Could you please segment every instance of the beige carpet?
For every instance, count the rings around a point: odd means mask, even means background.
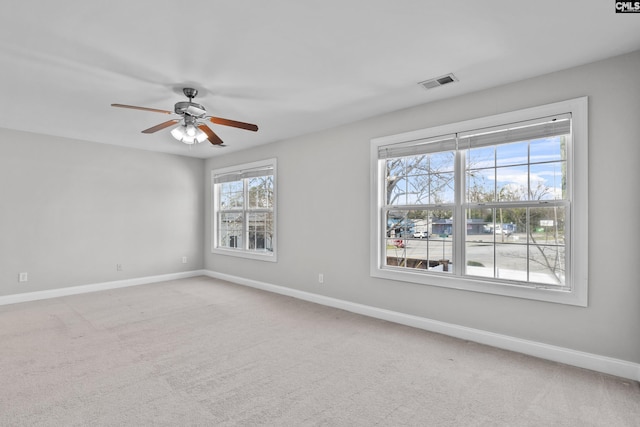
[[[0,426],[253,426],[258,425],[281,426],[640,426],[640,387],[638,383],[484,346],[207,278],[196,278],[0,307]]]

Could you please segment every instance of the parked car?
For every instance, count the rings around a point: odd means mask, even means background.
[[[515,232],[515,224],[496,224],[495,228],[491,225],[485,225],[483,228],[483,232],[487,233],[502,234],[506,236],[509,236]]]
[[[504,224],[503,226],[497,225],[494,230],[495,235],[496,234],[502,234],[506,236],[510,236],[513,232],[513,226],[510,224]]]
[[[404,248],[405,246],[404,241],[400,239],[396,239],[394,240],[393,241],[393,245],[397,247],[398,248]]]
[[[426,231],[418,231],[414,233],[413,234],[413,238],[429,238],[429,233]]]

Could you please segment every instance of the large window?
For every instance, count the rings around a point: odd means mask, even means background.
[[[276,216],[276,159],[262,161],[212,171],[213,209],[213,237],[212,248],[213,252],[250,258],[276,261],[276,237],[275,232]]]
[[[372,204],[372,276],[586,306],[587,276],[587,155],[586,98],[573,100],[455,124],[372,140]]]

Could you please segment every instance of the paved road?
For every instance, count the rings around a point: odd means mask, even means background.
[[[466,245],[466,255],[467,265],[487,268],[486,274],[492,274],[495,261],[500,271],[517,273],[521,272],[526,279],[527,264],[531,273],[539,273],[552,277],[544,282],[555,281],[555,277],[550,266],[558,266],[564,264],[564,248],[554,245],[553,235],[549,240],[542,235],[536,237],[536,241],[540,246],[532,245],[526,246],[527,236],[523,233],[519,233],[509,236],[495,235],[495,254],[494,250],[493,234],[469,235]],[[432,236],[428,239],[405,239],[405,248],[399,248],[395,247],[387,249],[387,256],[405,258],[428,259],[432,260],[453,259],[453,243],[451,237]]]

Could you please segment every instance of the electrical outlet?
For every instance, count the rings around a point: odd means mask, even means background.
[[[182,263],[185,264],[187,263],[187,258],[188,257],[184,256],[182,258]]]
[[[19,282],[27,282],[28,280],[28,273],[26,272],[22,272],[20,273],[19,274]]]
[[[324,283],[324,276],[321,272],[318,276],[318,283]]]
[[[122,265],[123,264],[116,264],[116,269],[117,271],[121,271],[123,270]]]

